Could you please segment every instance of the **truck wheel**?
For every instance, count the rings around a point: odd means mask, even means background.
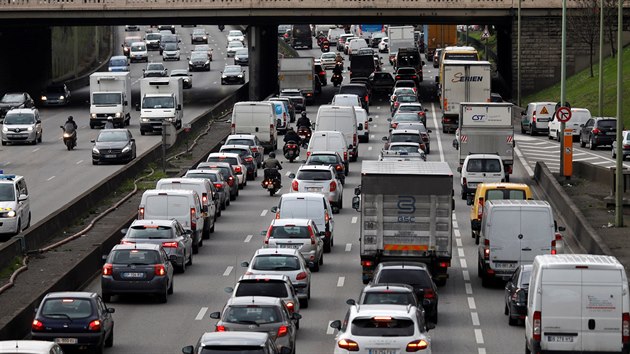
[[[467,198],[466,187],[463,187],[462,185],[461,192],[461,198],[462,200],[466,200]]]
[[[446,282],[446,279],[442,278],[440,279],[438,279],[434,280],[434,283],[438,286],[443,287],[441,286],[445,286]],[[436,323],[437,323],[437,321],[433,322]],[[436,316],[437,318],[437,315]]]

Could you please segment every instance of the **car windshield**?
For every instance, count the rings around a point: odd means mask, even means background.
[[[421,137],[417,134],[409,134],[404,133],[400,134],[395,134],[391,136],[391,138],[390,142],[411,142],[420,143]]]
[[[233,153],[238,154],[242,156],[250,154],[246,151],[241,149],[232,148],[234,149],[228,148],[224,149],[222,149],[219,151],[226,153]]]
[[[0,202],[11,201],[15,201],[15,188],[13,184],[7,183],[4,183],[0,184]]]
[[[164,50],[169,51],[173,51],[178,50],[178,48],[177,43],[166,43],[164,47]]]
[[[5,94],[2,98],[0,102],[5,103],[20,103],[24,101],[24,95],[22,94]]]
[[[89,299],[65,298],[61,298],[57,299],[47,299],[42,306],[41,315],[48,318],[77,319],[86,318],[92,315],[92,305]]]
[[[237,158],[233,157],[219,156],[212,156],[207,159],[207,162],[227,162],[231,164],[231,165],[235,165],[238,164]]]
[[[35,124],[36,120],[34,115],[29,113],[10,113],[5,116],[4,123],[4,125],[22,125]]]
[[[243,36],[243,33],[241,31],[235,30],[234,31],[230,31],[228,35],[229,36],[235,37],[236,36]]]
[[[416,114],[412,113],[409,113],[405,114],[396,114],[393,119],[392,121],[397,122],[406,122],[421,121],[420,117]]]
[[[486,195],[486,200],[501,200],[505,199],[514,200],[524,200],[526,196],[525,191],[521,190],[509,189],[490,189],[492,190],[487,190]]]
[[[307,226],[284,225],[286,226],[274,226],[271,231],[270,236],[272,238],[305,239],[310,239],[310,234]]]
[[[352,321],[351,329],[351,333],[357,336],[378,337],[412,336],[415,330],[414,322],[408,318],[404,318],[398,319],[385,316],[378,316],[380,317],[362,318],[357,318]]]
[[[396,82],[396,87],[408,87],[412,88],[415,87],[415,83],[412,81],[401,80],[401,81]]]
[[[374,78],[375,80],[384,81],[394,81],[393,77],[390,74],[386,73],[377,73],[379,74],[374,74]]]
[[[195,51],[209,51],[209,46],[207,45],[195,45],[194,50]]]
[[[171,97],[145,97],[142,102],[142,107],[151,109],[151,108],[155,109],[160,108],[175,108],[174,104],[174,99]]]
[[[248,305],[246,306],[231,306],[227,308],[223,317],[222,321],[230,323],[243,323],[268,324],[282,321],[282,317],[277,307],[266,306]]]
[[[216,174],[210,173],[197,173],[193,172],[191,173],[186,173],[185,177],[190,178],[203,178],[208,179],[213,182],[217,182],[218,180],[218,178]]]
[[[105,130],[101,131],[97,139],[98,142],[114,142],[127,141],[128,139],[127,135],[125,131],[110,131]]]
[[[398,102],[417,102],[418,100],[416,96],[414,95],[398,95],[397,98]]]
[[[336,164],[337,162],[337,157],[334,155],[322,155],[318,154],[316,155],[312,155],[307,162],[307,164],[318,165],[325,164],[329,165]]]
[[[126,234],[124,238],[133,239],[169,239],[173,238],[172,228],[169,226],[147,225],[137,225],[130,227]]]
[[[272,297],[283,298],[288,297],[287,288],[284,282],[278,281],[273,281],[265,280],[261,279],[256,281],[243,281],[239,282],[238,286],[234,295],[235,297],[248,296],[267,296]]]
[[[398,110],[400,112],[414,112],[423,111],[422,107],[417,105],[401,105]]]
[[[110,62],[110,66],[117,67],[123,66],[127,66],[127,61],[128,60],[120,58],[122,59],[111,59]]]
[[[321,59],[334,59],[336,58],[336,54],[334,53],[324,53],[326,54],[322,54]]]
[[[159,40],[161,37],[161,35],[157,33],[150,33],[146,35],[146,40]]]
[[[414,66],[420,63],[420,58],[419,53],[414,53],[416,54],[411,54],[399,55],[397,58],[397,65]],[[406,72],[406,74],[410,74],[411,73],[415,74],[415,70],[411,69],[414,71],[410,72]]]
[[[134,249],[114,250],[108,258],[108,263],[115,264],[126,264],[145,265],[160,264],[159,260],[160,258],[158,252],[153,250]]]
[[[414,89],[409,88],[405,88],[403,89],[398,89],[395,91],[395,95],[413,95],[415,94],[413,90]]]
[[[332,179],[331,172],[327,170],[300,170],[297,174],[297,179],[300,180],[323,181],[327,181]]]
[[[242,43],[240,42],[230,42],[228,46],[228,48],[240,48],[244,47]]]
[[[466,170],[468,172],[501,172],[501,162],[497,159],[469,159]]]
[[[178,39],[176,35],[162,35],[161,40],[162,43],[173,42],[178,42]]]
[[[200,29],[195,29],[194,31],[193,29],[193,34],[196,35],[202,35],[202,36],[206,34],[205,31],[206,30]]]
[[[164,66],[162,64],[158,63],[153,63],[155,64],[148,64],[147,66],[147,70],[153,70],[160,71],[164,69]]]
[[[252,269],[257,270],[269,271],[284,270],[300,270],[300,264],[298,258],[294,256],[288,255],[273,254],[271,255],[260,255],[255,257],[254,261],[252,265]]]
[[[121,94],[117,93],[94,93],[92,96],[92,104],[97,105],[116,105],[121,103]]]
[[[242,70],[238,67],[232,66],[226,66],[224,70],[224,73],[240,73],[241,71]]]
[[[393,145],[395,146],[390,146],[389,150],[396,151],[404,151],[410,153],[417,153],[420,151],[419,150],[418,146],[412,145]]]
[[[248,54],[248,50],[246,49],[240,49],[236,51],[235,54],[241,56],[247,56]]]
[[[147,48],[143,45],[135,45],[131,47],[131,50],[134,51],[145,51],[146,49]]]
[[[230,345],[215,345],[211,346],[204,346],[199,350],[199,354],[267,354],[264,348],[260,346],[256,346],[236,345],[234,346]]]
[[[416,269],[404,269],[383,269],[379,274],[378,279],[378,283],[382,284],[389,283],[393,283],[406,284],[423,288],[431,288],[431,280],[428,272],[422,270]]]
[[[410,292],[405,293],[401,292],[390,292],[392,291],[374,292],[371,291],[366,293],[363,300],[363,304],[382,304],[403,305],[407,305],[409,304],[416,305],[417,302],[415,300],[414,295]]]
[[[53,86],[49,86],[46,88],[46,92],[51,93],[65,93],[65,91],[64,86],[60,85],[55,85]]]
[[[193,52],[191,55],[191,60],[200,60],[204,61],[208,60],[208,56],[207,53],[203,52]]]

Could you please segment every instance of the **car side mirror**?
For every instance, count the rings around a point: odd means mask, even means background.
[[[292,319],[298,320],[302,318],[302,316],[298,313],[292,313]]]
[[[185,354],[193,354],[194,352],[194,347],[191,345],[187,346],[182,348],[182,353]]]
[[[457,167],[457,172],[460,172],[460,174],[462,170],[461,166],[459,167]]]
[[[427,130],[428,133],[432,133],[432,130],[430,129]]]
[[[431,305],[431,300],[427,299],[423,299],[422,304],[423,307],[427,307]]]
[[[290,173],[288,176],[288,177],[293,179],[294,178],[297,176],[293,173]]]
[[[249,262],[245,261],[241,263],[241,267],[249,267]]]
[[[353,149],[353,145],[351,144],[349,144],[348,147],[348,149]]]
[[[278,207],[276,206],[273,207],[269,210],[274,213],[278,212]]]
[[[167,258],[169,258],[170,262],[175,263],[177,262],[177,255],[171,255]]]
[[[347,299],[346,302],[346,304],[351,306],[356,305],[356,301],[353,299]]]
[[[584,127],[584,124],[581,124],[578,126],[583,127]]]
[[[226,293],[231,294],[234,290],[235,289],[231,287],[228,287],[224,288],[224,290]]]
[[[382,141],[388,141],[387,137],[382,137]]]
[[[313,262],[308,262],[308,267],[311,268],[311,269],[315,267],[315,263]]]
[[[280,354],[291,354],[292,352],[291,348],[284,346],[280,349]]]
[[[211,317],[209,318],[216,319],[220,319],[220,312],[214,312],[209,315]]]
[[[325,231],[320,231],[318,235],[318,236],[323,237],[325,237],[325,233],[326,235]]]
[[[370,116],[368,119],[368,122],[372,122],[373,120],[372,116],[371,118]]]
[[[36,124],[41,124],[41,120],[37,119],[39,120],[36,120]]]
[[[459,144],[457,139],[453,139],[452,144],[453,147],[457,150],[458,150]]]
[[[331,322],[329,326],[332,328],[339,330],[341,327],[341,321],[339,320],[335,320]]]
[[[261,230],[260,233],[261,236],[266,236],[267,232],[266,230]]]
[[[392,118],[387,118],[387,121],[390,122],[392,121]]]
[[[526,115],[526,112],[522,111],[521,113],[521,117],[522,116]]]
[[[18,201],[20,202],[28,200],[28,195],[24,194],[20,194],[18,197]]]
[[[115,308],[107,308],[107,313],[115,313]]]
[[[193,231],[189,229],[186,229],[185,231],[185,235],[186,234],[190,236],[193,235]]]
[[[470,206],[473,204],[473,198],[469,197],[466,199],[466,203],[469,207]]]
[[[429,321],[426,325],[426,330],[428,331],[434,329],[436,328],[434,327],[436,327],[434,323],[430,322]]]
[[[352,200],[352,208],[359,212],[360,209],[360,197],[358,196],[354,196]]]
[[[141,109],[140,110],[140,105],[138,104],[137,103],[135,107],[136,111],[140,111]]]
[[[566,228],[562,226],[559,226],[558,229],[558,231],[562,232],[566,231]]]
[[[177,110],[182,110],[182,108],[181,104],[178,104],[177,106]]]
[[[101,264],[104,265],[107,261],[108,256],[109,255],[105,254],[101,256]]]

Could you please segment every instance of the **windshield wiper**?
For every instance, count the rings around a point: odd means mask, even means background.
[[[133,262],[131,263],[124,263],[127,265],[151,265],[148,263]]]
[[[242,324],[252,324],[258,326],[256,327],[260,327],[260,326],[256,321],[248,320],[237,320],[237,322],[235,323]]]
[[[72,321],[71,317],[68,315],[64,313],[52,313],[50,314],[44,314],[44,316],[48,317],[53,316],[64,317],[71,321]]]
[[[276,267],[272,270],[298,270],[293,267],[289,266],[278,266],[280,267]]]

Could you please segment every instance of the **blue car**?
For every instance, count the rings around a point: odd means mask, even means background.
[[[128,59],[125,55],[121,55],[119,56],[114,56],[110,58],[108,71],[112,72],[125,72],[129,71],[129,66]]]

